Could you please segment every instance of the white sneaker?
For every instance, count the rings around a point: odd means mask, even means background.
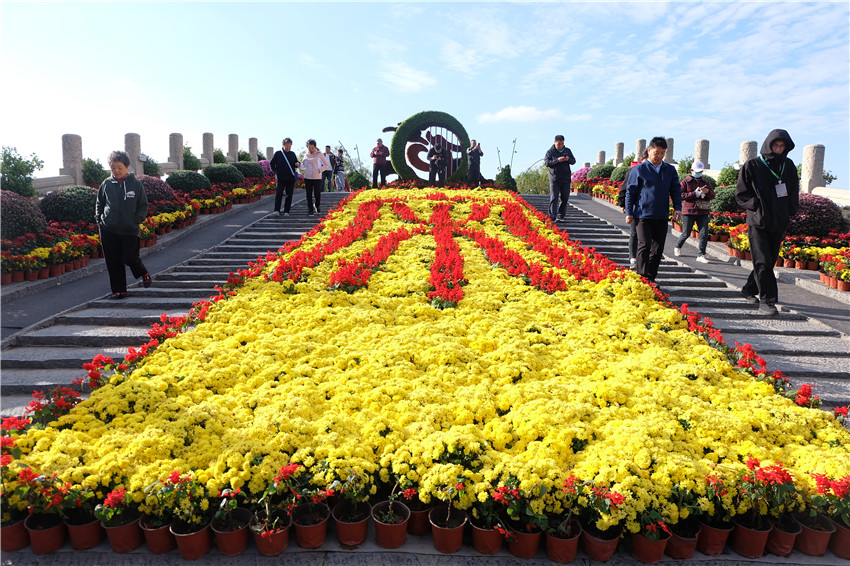
[[[290,215],[290,213],[288,212],[284,212],[283,215],[285,217],[289,217]]]
[[[700,254],[696,259],[697,262],[704,263],[709,263],[709,261],[704,254]]]
[[[676,257],[680,257],[682,255],[681,252],[680,248],[676,247],[674,247],[674,254]]]
[[[637,262],[636,258],[631,258],[630,261],[630,269],[635,269],[637,265]]]

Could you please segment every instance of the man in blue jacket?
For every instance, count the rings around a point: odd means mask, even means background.
[[[667,150],[666,140],[662,137],[654,137],[650,142],[648,150],[648,158],[631,170],[627,180],[625,206],[627,223],[637,222],[637,273],[652,282],[656,279],[663,252],[668,229],[669,205],[672,198],[674,210],[674,217],[678,222],[681,217],[681,190],[676,168],[663,161]]]

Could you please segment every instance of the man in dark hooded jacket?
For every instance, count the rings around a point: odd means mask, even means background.
[[[751,303],[760,303],[759,313],[767,315],[777,315],[778,288],[773,270],[786,229],[799,206],[799,181],[795,164],[785,156],[796,147],[786,130],[775,129],[767,136],[760,150],[761,155],[746,162],[740,170],[735,194],[737,202],[747,213],[748,235],[754,268],[742,290],[742,295]]]

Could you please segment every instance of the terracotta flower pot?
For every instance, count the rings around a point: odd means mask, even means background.
[[[804,270],[807,268],[807,261],[805,260],[795,260],[795,265],[793,266],[797,269]]]
[[[675,559],[684,560],[691,558],[697,546],[700,530],[692,537],[680,536],[674,531],[668,540],[665,549],[665,554]]]
[[[24,525],[24,518],[0,529],[0,549],[4,552],[12,552],[24,548],[29,545],[29,537],[28,532]]]
[[[836,277],[829,276],[828,280],[828,284],[830,288],[837,289],[838,287],[838,281]]]
[[[166,525],[159,527],[148,527],[143,519],[140,524],[148,550],[153,554],[165,554],[176,548],[176,541],[174,536],[170,530],[170,525]]]
[[[606,561],[612,557],[616,550],[619,540],[621,531],[619,528],[611,531],[609,535],[613,538],[600,538],[589,533],[583,524],[583,529],[580,538],[582,548],[589,557],[595,560],[602,561]]]
[[[720,241],[719,240],[719,236],[716,234],[709,234],[709,241],[714,242]]]
[[[574,536],[567,538],[562,538],[547,534],[545,545],[548,558],[556,562],[565,564],[573,561],[577,553],[579,539],[581,532],[581,528],[578,522],[574,520],[574,525],[577,530],[574,530]]]
[[[784,259],[782,258],[778,258],[775,263],[775,267],[783,267],[784,265]]]
[[[73,524],[66,521],[65,522],[72,547],[76,550],[87,550],[99,546],[107,535],[99,519],[93,519],[83,524]]]
[[[410,517],[408,521],[407,532],[412,535],[422,536],[428,534],[431,530],[431,524],[429,523],[428,516],[431,509],[430,506],[428,509],[422,510],[415,510],[411,509],[410,513]]]
[[[25,278],[25,275],[23,271],[14,271],[12,272],[11,273],[11,281],[12,283],[16,283],[23,282]]]
[[[734,551],[743,556],[749,558],[758,558],[763,555],[769,534],[773,527],[771,522],[765,518],[754,528],[742,524],[736,520],[730,539],[730,545]]]
[[[252,518],[252,529],[255,543],[260,554],[267,556],[275,556],[281,553],[286,549],[288,545],[291,522],[289,515],[284,510],[276,510],[271,513],[278,516],[278,522],[274,531],[269,530],[258,532],[259,528],[265,516],[264,512],[255,514]]]
[[[795,260],[786,258],[782,261],[784,261],[784,267],[787,268],[794,268],[795,266]]]
[[[118,553],[127,553],[139,547],[143,543],[144,536],[140,527],[140,518],[138,517],[133,521],[124,525],[109,527],[111,526],[103,525],[110,543],[113,552]]]
[[[795,548],[804,554],[812,556],[820,556],[824,554],[829,544],[830,538],[836,531],[836,527],[829,518],[819,513],[813,518],[801,515],[797,517],[801,525],[802,529],[795,542]]]
[[[775,522],[773,529],[770,532],[765,546],[765,550],[770,553],[777,556],[787,556],[793,551],[796,539],[802,530],[800,524],[790,516],[784,516]]]
[[[658,540],[651,540],[642,534],[633,532],[631,538],[633,546],[631,553],[635,558],[646,564],[655,564],[663,558],[668,539],[671,537],[664,532],[663,537]]]
[[[831,536],[829,544],[829,549],[838,556],[846,559],[850,559],[850,529],[834,520],[832,521],[836,528],[836,531]]]
[[[64,545],[66,537],[66,528],[64,524],[58,516],[31,514],[25,519],[24,524],[29,536],[30,546],[32,550],[35,554],[48,554],[56,551]]]
[[[452,508],[450,511],[447,505],[438,505],[431,509],[429,513],[429,521],[432,527],[433,544],[438,551],[448,554],[456,552],[463,546],[463,534],[464,528],[468,520],[468,516],[466,512],[462,510]],[[446,522],[447,515],[449,516]]]
[[[380,520],[381,513],[387,512],[390,501],[384,501],[373,506],[371,514],[374,521],[375,527],[376,543],[383,548],[398,548],[406,542],[407,526],[410,514],[410,509],[402,503],[396,502],[392,502],[394,513],[399,515],[402,520],[397,523],[386,523]]]
[[[248,525],[252,515],[248,509],[241,508],[237,508],[231,511],[231,519],[234,529],[228,529],[226,524],[213,520],[211,527],[215,536],[215,540],[218,551],[223,555],[228,556],[238,555],[246,549],[251,538]]]
[[[10,272],[5,272],[1,274],[0,275],[0,285],[4,285],[11,284],[12,282],[12,273]]]
[[[48,267],[43,267],[45,268],[41,268],[38,272],[38,279],[46,279],[50,277],[50,268]]]
[[[850,291],[850,281],[836,280],[836,289],[843,292],[847,292]]]
[[[313,504],[313,506],[318,508],[316,516],[325,517],[317,522],[307,522],[305,515],[305,508],[296,508],[293,514],[292,520],[295,527],[296,541],[300,547],[310,549],[320,547],[326,539],[328,520],[330,516],[330,510],[325,503]]]
[[[24,273],[24,277],[25,281],[34,281],[38,280],[38,276],[39,272],[38,270],[26,270]]]
[[[732,524],[728,527],[716,527],[700,522],[701,529],[697,538],[697,549],[704,554],[711,556],[722,553],[733,528]]]
[[[61,275],[65,273],[65,267],[64,263],[59,265],[49,266],[49,272],[51,277],[56,277]]]
[[[531,533],[516,531],[511,528],[508,543],[508,550],[513,555],[522,558],[532,558],[537,554],[542,536],[542,532],[535,532]]]
[[[366,538],[368,529],[370,510],[370,505],[366,502],[359,502],[351,509],[351,502],[343,501],[334,506],[332,513],[335,523],[338,541],[342,546],[354,547],[363,543]],[[355,521],[343,520],[349,510],[348,517],[353,517],[361,516],[364,518]]]
[[[175,525],[171,525],[170,532],[174,535],[179,553],[182,558],[186,560],[196,560],[206,555],[209,551],[211,547],[211,532],[210,525],[207,524],[197,531],[186,533],[175,530]]]
[[[472,532],[472,537],[473,547],[479,552],[483,554],[495,554],[501,549],[504,537],[502,533],[494,529],[485,529],[477,527],[474,523],[471,524]]]

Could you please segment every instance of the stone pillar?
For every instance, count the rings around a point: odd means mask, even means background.
[[[646,141],[647,140],[643,139],[636,140],[635,153],[635,161],[641,161],[643,153],[646,149]]]
[[[83,186],[84,182],[82,171],[82,140],[81,136],[74,134],[64,134],[62,138],[63,166],[59,171],[59,175],[70,175],[74,180],[74,184]]]
[[[591,163],[587,162],[586,161],[583,165],[583,167],[587,168],[591,167]]]
[[[169,137],[169,162],[175,164],[177,170],[183,170],[184,165],[183,160],[183,136],[179,133],[172,133]]]
[[[266,148],[266,158],[267,160],[271,160],[274,154],[275,150],[273,147],[270,146]]]
[[[139,158],[141,151],[140,135],[135,133],[127,133],[125,136],[125,152],[127,153],[130,160],[130,170],[138,176],[139,175],[144,174],[143,164]]]
[[[214,135],[211,133],[203,133],[202,138],[202,152],[200,156],[202,163],[207,166],[214,164]]]
[[[701,161],[706,169],[710,169],[709,160],[709,140],[696,140],[695,147],[695,156],[694,161]]]
[[[249,153],[251,157],[252,162],[257,162],[258,160],[257,156],[258,150],[258,142],[257,138],[249,138]]]
[[[624,143],[620,142],[615,144],[615,155],[613,163],[615,167],[619,166],[623,164],[624,150]]]
[[[676,162],[674,159],[674,138],[666,138],[667,146],[667,150],[664,159],[664,161],[671,164],[675,164]]]
[[[800,189],[801,193],[811,193],[814,188],[825,186],[823,175],[823,170],[825,151],[825,146],[820,144],[806,145],[803,150],[802,172],[800,184]]]
[[[741,143],[740,149],[739,160],[739,165],[743,166],[747,161],[757,156],[757,141],[746,141]]]
[[[228,149],[227,158],[228,162],[234,162],[238,161],[238,134],[229,134],[228,139]]]
[[[599,151],[597,157],[597,161],[596,165],[602,165],[605,163],[606,153],[605,151]]]

